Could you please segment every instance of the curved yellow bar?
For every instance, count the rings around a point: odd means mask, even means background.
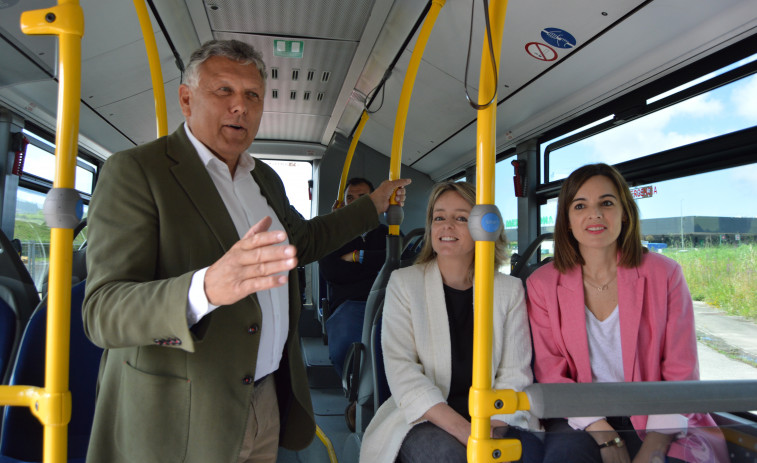
[[[44,445],[43,458],[45,463],[62,463],[66,461],[67,427],[71,414],[71,402],[68,387],[69,374],[70,312],[73,236],[73,229],[53,228],[51,232],[51,248],[48,305],[45,383],[44,391],[37,394],[32,409],[44,426]],[[53,188],[74,188],[76,160],[78,140],[81,85],[81,41],[84,31],[84,14],[77,0],[59,0],[57,7],[26,12],[21,15],[21,29],[25,34],[46,35],[57,35],[59,39],[58,77],[59,85],[56,137],[56,162]]]
[[[472,428],[467,448],[468,462],[515,461],[521,457],[521,445],[516,439],[490,439],[490,415],[518,409],[517,394],[498,394],[492,390],[492,332],[494,260],[495,242],[478,240],[475,244],[474,329],[473,377],[469,404]],[[476,147],[477,151],[477,204],[494,204],[494,184],[496,137],[496,104],[492,104],[479,112],[478,118]],[[482,100],[497,92],[493,70],[498,68],[507,4],[507,0],[494,0],[490,5],[489,11],[493,51],[496,62],[492,64],[488,40],[484,38],[479,90],[479,104],[487,104]],[[504,403],[500,408],[493,404],[498,400]]]
[[[338,191],[337,198],[341,207],[342,196],[348,179],[348,175],[351,164],[359,139],[366,124],[369,118],[369,114],[364,110],[354,134],[345,160],[342,172]]]
[[[157,138],[167,135],[167,114],[165,94],[161,64],[153,29],[149,14],[146,6],[144,0],[134,0],[134,5],[140,24],[144,40],[151,74],[152,86],[154,96],[157,130]]]
[[[445,0],[432,0],[432,4],[421,29],[406,72],[395,121],[392,144],[389,179],[396,180],[400,178],[403,140],[410,100],[419,65],[431,32],[441,9],[445,4]],[[399,225],[389,225],[389,234],[397,236],[401,233]],[[391,204],[397,204],[394,196],[390,200]]]
[[[316,434],[325,446],[328,453],[330,462],[333,463],[338,463],[334,448],[329,438],[325,435],[320,427],[316,425]]]

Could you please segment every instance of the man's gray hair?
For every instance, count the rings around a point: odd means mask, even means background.
[[[262,54],[252,46],[237,40],[211,40],[203,44],[200,48],[193,52],[187,65],[184,77],[184,83],[190,87],[196,88],[199,82],[199,68],[201,64],[211,57],[216,56],[224,57],[238,62],[243,65],[254,64],[260,73],[264,83],[267,78],[266,66],[262,58]]]

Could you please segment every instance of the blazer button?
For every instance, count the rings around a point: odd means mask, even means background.
[[[254,378],[251,376],[245,376],[242,381],[244,385],[249,385],[254,383]]]
[[[259,326],[256,324],[254,324],[249,327],[248,328],[248,334],[252,335],[256,334],[259,330]]]

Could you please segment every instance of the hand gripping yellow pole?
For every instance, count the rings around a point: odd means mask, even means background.
[[[438,15],[446,0],[432,0],[432,3],[422,26],[405,75],[394,127],[390,166],[389,180],[396,180],[400,178],[400,174],[404,134],[408,111],[413,88],[420,62],[430,35]],[[400,234],[400,223],[393,224],[389,221],[389,234],[397,236]],[[393,195],[390,201],[393,206],[397,204]],[[387,211],[388,222],[391,211]]]
[[[495,414],[513,413],[519,409],[528,409],[529,405],[525,393],[508,390],[492,391],[492,333],[494,258],[496,236],[501,228],[501,218],[494,204],[494,186],[497,104],[491,104],[479,112],[477,130],[477,205],[471,213],[472,219],[477,210],[483,211],[475,215],[481,217],[481,227],[489,233],[486,239],[475,238],[474,331],[473,375],[469,401],[472,429],[467,448],[468,462],[514,461],[520,459],[522,451],[520,442],[513,439],[490,439],[490,417]],[[493,70],[498,69],[498,62],[491,62],[488,39],[484,38],[479,90],[479,104],[485,105],[492,94],[496,92],[496,83]],[[489,9],[493,52],[495,59],[499,59],[507,5],[507,0],[493,0]],[[488,215],[489,223],[485,224]]]
[[[344,190],[348,179],[348,175],[353,157],[360,137],[365,125],[370,117],[368,113],[365,109],[362,114],[358,125],[353,136],[344,164],[338,189],[337,200],[339,203],[339,207],[341,207],[345,204],[342,203]]]
[[[51,227],[51,252],[48,302],[45,386],[43,390],[28,389],[22,394],[30,400],[32,411],[44,425],[44,439],[43,462],[48,463],[62,463],[66,461],[67,437],[67,426],[71,416],[71,395],[68,389],[70,326],[70,310],[73,239],[73,226],[63,225],[63,221]],[[81,39],[84,33],[84,14],[77,0],[59,0],[58,5],[47,9],[29,11],[22,14],[20,23],[23,33],[34,35],[57,35],[59,40],[58,74],[59,78],[58,113],[56,132],[56,163],[52,194],[56,190],[75,194],[74,185],[79,123],[79,110],[81,87]]]
[[[143,0],[134,0],[135,9],[138,16],[145,44],[151,74],[152,86],[154,96],[156,117],[157,133],[158,138],[167,134],[167,117],[165,93],[160,59],[151,22],[147,8]]]

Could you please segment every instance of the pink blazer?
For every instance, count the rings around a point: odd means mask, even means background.
[[[635,268],[618,267],[617,276],[622,358],[625,381],[678,381],[699,379],[697,349],[692,300],[680,267],[675,261],[656,253],[643,254],[641,265]],[[561,275],[551,263],[538,269],[527,281],[528,310],[535,353],[535,378],[541,383],[593,382],[587,338],[584,296],[581,268],[577,266]],[[711,450],[700,449],[708,455],[706,460],[699,460],[692,452],[690,438],[676,440],[670,448],[669,455],[687,461],[728,461],[724,442],[719,432],[705,432],[705,443]],[[690,428],[715,426],[713,419],[707,414],[688,414]],[[636,430],[642,432],[646,430],[647,416],[632,416],[631,420]],[[721,460],[718,455],[726,456]]]

